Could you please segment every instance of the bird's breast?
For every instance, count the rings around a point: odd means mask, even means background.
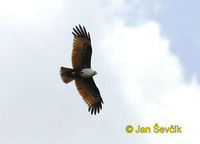
[[[88,78],[94,76],[95,75],[95,71],[94,71],[90,68],[85,68],[80,71],[80,76],[85,77],[83,78]]]

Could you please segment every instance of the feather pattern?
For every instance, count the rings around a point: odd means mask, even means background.
[[[92,48],[90,39],[90,35],[89,33],[87,34],[85,27],[82,28],[79,24],[79,27],[76,26],[76,30],[74,27],[73,30],[75,31],[71,33],[74,35],[73,47],[72,54],[72,64],[73,68],[81,67],[84,68],[88,67],[89,69],[91,66],[91,62]]]
[[[102,110],[102,105],[103,101],[100,95],[100,93],[93,80],[93,78],[78,78],[80,79],[75,79],[75,82],[77,89],[85,102],[88,106],[88,111],[91,111],[91,114],[96,114],[98,111],[98,114],[101,108]]]

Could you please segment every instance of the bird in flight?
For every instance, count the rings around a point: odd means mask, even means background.
[[[71,33],[74,35],[73,45],[72,56],[72,65],[73,69],[69,68],[61,67],[60,70],[60,75],[63,82],[67,84],[68,83],[74,80],[75,80],[76,87],[79,93],[82,97],[85,102],[88,106],[88,110],[92,115],[94,112],[95,116],[98,111],[99,114],[100,109],[102,109],[103,100],[102,99],[99,90],[96,85],[93,79],[93,76],[97,74],[97,72],[91,69],[91,59],[92,51],[91,40],[89,32],[87,34],[87,32],[84,26],[79,25],[79,27],[77,26],[72,30],[75,30]]]

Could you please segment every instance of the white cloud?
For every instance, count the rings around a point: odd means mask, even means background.
[[[1,22],[0,26],[3,27],[14,27],[18,29],[23,29],[24,26],[32,24],[38,25],[38,21],[40,24],[48,21],[51,19],[55,18],[55,16],[61,13],[63,9],[62,7],[63,1],[61,0],[56,1],[52,0],[33,0],[35,1],[29,0],[17,0],[19,1],[12,0],[9,0],[5,1],[0,1],[0,16]]]
[[[157,140],[162,140],[166,143],[189,143],[187,142],[199,143],[198,132],[199,127],[198,122],[200,119],[197,114],[200,107],[198,103],[200,100],[200,86],[195,77],[193,79],[190,83],[187,83],[184,78],[184,72],[178,58],[170,52],[170,42],[160,34],[160,27],[158,23],[150,21],[143,25],[138,27],[126,27],[121,21],[117,21],[115,26],[109,27],[107,38],[105,38],[101,47],[104,48],[102,52],[110,63],[110,67],[117,73],[117,77],[121,77],[119,84],[122,88],[124,93],[122,99],[126,98],[127,104],[129,104],[130,116],[132,112],[132,109],[136,111],[140,118],[140,121],[134,121],[133,124],[139,123],[148,126],[152,126],[156,123],[158,123],[162,126],[168,126],[173,124],[177,124],[183,127],[183,134],[167,136],[165,135],[158,137],[158,134],[151,137],[152,142],[157,143],[161,142]],[[136,117],[132,115],[132,121]]]
[[[115,18],[120,18],[126,21],[127,24],[135,25],[139,25],[146,22],[153,16],[159,14],[160,10],[162,10],[163,7],[160,0],[125,0],[127,1],[121,0],[107,0],[106,2],[105,0],[103,4],[104,8],[104,12],[107,12],[106,17],[109,17],[109,20],[112,21],[114,17]]]

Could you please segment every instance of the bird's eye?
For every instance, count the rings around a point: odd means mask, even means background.
[[[83,72],[80,72],[80,74],[83,74]]]

